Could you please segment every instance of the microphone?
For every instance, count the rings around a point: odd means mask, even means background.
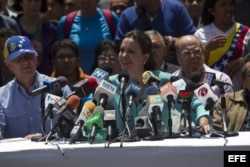
[[[54,106],[54,105],[63,95],[63,93],[61,89],[54,89],[51,93],[47,93],[45,99],[45,103],[44,101],[46,109],[45,110],[45,115],[43,117],[43,127],[45,127],[45,121],[46,121],[48,116],[50,116],[51,124],[51,129],[53,125],[52,119],[54,118],[53,110]]]
[[[128,106],[125,113],[124,111],[123,113],[123,117],[124,125],[125,123],[124,129],[122,133],[121,141],[120,145],[121,143],[120,147],[122,147],[123,139],[124,135],[126,131],[127,128],[128,136],[131,137],[131,135],[128,123],[128,118],[130,111],[132,105],[135,98],[140,95],[141,87],[140,83],[139,83],[138,79],[136,79],[132,78],[129,83],[124,92],[125,96],[129,97],[128,98]]]
[[[128,103],[128,107],[132,107],[131,106],[135,98],[140,95],[141,87],[140,83],[139,83],[138,79],[134,79],[134,78],[130,80],[129,84],[126,88],[124,92],[125,96],[127,96],[129,100]]]
[[[219,137],[220,135],[216,133],[213,127],[213,115],[214,105],[215,103],[218,99],[217,95],[213,92],[210,86],[206,83],[205,83],[202,85],[194,91],[195,96],[199,99],[199,100],[205,107],[205,109],[209,111],[209,120],[210,128],[209,137]],[[207,136],[209,135],[204,135]]]
[[[197,85],[196,84],[192,82],[188,82],[186,85],[186,86],[185,90],[180,90],[177,98],[179,102],[183,103],[182,104],[181,119],[181,123],[183,118],[184,120],[184,128],[186,131],[186,118],[188,121],[188,126],[189,124],[188,131],[189,137],[192,137],[192,128],[191,123],[192,125],[191,112],[191,103],[194,93],[192,92],[196,89]],[[183,133],[186,134],[185,130]]]
[[[46,139],[46,142],[50,136],[54,133],[55,133],[55,129],[57,128],[59,129],[58,134],[59,138],[60,137],[70,138],[70,132],[72,129],[74,125],[74,121],[76,117],[76,113],[73,111],[77,109],[77,108],[80,103],[80,99],[78,96],[74,95],[73,95],[69,97],[64,104],[62,104],[56,113],[56,115],[59,115],[59,117],[56,123],[50,132]]]
[[[128,81],[130,77],[128,72],[124,71],[120,73],[119,72],[118,79],[120,83],[120,95],[122,96],[124,92],[124,88]]]
[[[171,82],[174,87],[176,88],[177,92],[178,94],[180,90],[185,90],[186,86],[186,81],[185,83],[184,79],[179,79],[179,80],[172,82]]]
[[[171,76],[170,79],[171,84],[172,83],[179,80],[180,78],[177,76]]]
[[[193,72],[190,78],[190,79],[193,83],[198,84],[200,81],[201,83],[202,72],[198,71],[194,71],[196,72]]]
[[[85,121],[83,122],[86,123],[87,119],[91,116],[96,106],[95,103],[92,102],[92,101],[89,101],[85,102],[84,106],[83,106],[80,114],[75,122],[75,124],[79,124],[81,121]]]
[[[213,86],[214,85],[214,81],[216,78],[216,77],[215,73],[207,72],[203,72],[201,78],[201,82],[206,83],[210,86]]]
[[[102,129],[103,127],[104,108],[101,106],[96,106],[94,110],[92,115],[91,115],[88,120],[87,118],[86,124],[85,126],[90,130],[89,139],[90,144],[92,144],[94,142],[96,135],[98,129]]]
[[[162,124],[161,114],[163,107],[163,102],[162,97],[158,92],[158,88],[154,86],[149,86],[147,90],[148,92],[148,109],[149,117],[153,127],[153,137],[149,137],[150,140],[162,140],[163,138],[163,137],[159,135],[158,130],[158,126],[159,128]],[[148,139],[147,137],[146,141]]]
[[[233,86],[231,84],[220,80],[215,79],[213,83],[219,87],[223,87],[225,85]]]
[[[105,107],[109,101],[111,101],[115,93],[117,88],[116,87],[116,86],[112,84],[105,80],[104,79],[96,89],[94,94],[94,98],[99,100],[100,105],[103,107]]]
[[[171,84],[173,83],[169,82],[167,83],[161,87],[160,86],[160,90],[163,100],[167,102],[170,106],[170,108],[174,108],[174,100],[177,99],[177,94],[178,96],[177,89]]]
[[[113,71],[112,67],[110,65],[104,64],[106,65],[102,65],[100,68],[105,71],[108,72],[109,75],[111,75]]]
[[[156,124],[161,123],[161,114],[163,107],[163,102],[162,97],[159,93],[158,95],[158,88],[154,86],[149,86],[147,90],[148,90],[148,112],[150,116],[151,114],[152,118],[155,118]]]
[[[82,131],[81,131],[83,126],[86,122],[87,120],[91,115],[95,107],[95,104],[93,102],[89,101],[87,101],[82,108],[81,112],[76,121],[75,120],[75,125],[71,131],[70,135],[71,137],[71,143],[73,143],[82,136]]]
[[[197,87],[201,86],[203,83],[207,83],[208,85],[212,86],[214,85],[214,81],[216,77],[214,73],[209,72],[205,72],[195,71],[197,72],[193,72],[191,76],[191,81],[197,84]]]
[[[158,87],[158,85],[160,82],[159,78],[150,71],[145,71],[142,76],[142,80],[145,85],[150,85],[148,86],[153,85],[156,87]]]
[[[106,107],[104,111],[104,128],[108,129],[107,130],[107,136],[106,140],[110,143],[113,138],[117,137],[119,132],[118,133],[118,128],[117,130],[116,127],[116,112],[114,107],[110,105],[106,106]],[[116,133],[114,133],[114,130],[116,129]],[[109,143],[108,146],[109,148]]]
[[[90,78],[85,79],[78,82],[72,86],[72,91],[73,91],[70,96],[73,94],[77,95],[82,98],[86,97],[89,94],[95,90],[98,85],[97,80],[94,78],[90,77]]]
[[[80,103],[80,98],[78,96],[74,95],[73,95],[71,96],[66,100],[65,104],[62,105],[56,113],[56,115],[59,115],[65,118],[66,121],[72,123],[70,122],[74,121],[75,117],[76,117],[76,113],[73,111],[76,110]]]
[[[50,78],[42,83],[45,85],[41,87],[36,89],[31,92],[31,95],[34,96],[44,93],[49,92],[47,93],[51,93],[51,92],[56,89],[60,89],[65,86],[66,86],[67,82],[67,79],[65,77],[61,76],[57,78]]]
[[[218,86],[220,91],[221,106],[222,114],[222,121],[223,131],[223,135],[226,137],[238,136],[239,134],[238,132],[228,131],[226,123],[226,103],[225,94],[224,85],[228,85],[232,87],[233,86],[229,83],[219,80],[214,80],[214,84]]]
[[[168,106],[168,122],[169,136],[172,136],[172,120],[171,115],[172,117],[171,111],[171,107],[172,109],[176,108],[174,106],[174,100],[176,100],[178,95],[177,90],[173,85],[172,82],[173,81],[176,82],[178,81],[176,77],[171,77],[170,80],[171,82],[168,83],[164,85],[160,88],[160,90],[163,100],[167,102]]]
[[[215,103],[210,103],[211,101],[216,102],[218,99],[217,95],[214,93],[210,86],[206,83],[204,83],[204,84],[200,86],[200,87],[195,90],[194,91],[195,96],[196,96],[205,107],[206,110],[208,110],[212,109],[213,106],[210,105]]]
[[[98,84],[99,84],[104,80],[108,80],[109,75],[112,73],[112,68],[110,66],[106,65],[101,68],[96,68],[92,74],[91,73],[91,77],[95,78]]]
[[[144,138],[150,136],[150,131],[151,131],[149,127],[150,127],[149,118],[148,114],[146,117],[146,115],[142,116],[144,115],[138,115],[140,116],[136,116],[134,120],[135,124],[135,130],[134,130],[137,137],[140,138]]]

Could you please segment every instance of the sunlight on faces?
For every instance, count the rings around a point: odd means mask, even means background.
[[[121,45],[119,55],[119,60],[122,70],[127,71],[130,75],[134,75],[136,73],[142,73],[144,70],[144,63],[148,60],[149,54],[143,54],[142,50],[139,45],[138,42],[131,38],[124,38]]]
[[[33,75],[35,73],[37,66],[38,61],[37,58],[37,54],[33,53],[32,53],[26,52],[28,53],[23,53],[14,59],[12,60],[5,60],[5,63],[8,68],[16,75],[14,76],[20,76]]]
[[[183,71],[187,77],[190,77],[193,72],[202,69],[204,62],[204,52],[201,47],[201,45],[199,41],[196,37],[192,36],[187,36],[183,37],[178,40],[176,45],[177,49],[177,59]]]

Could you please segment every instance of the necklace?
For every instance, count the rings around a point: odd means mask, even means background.
[[[152,23],[158,15],[158,11],[154,12],[146,12],[146,15],[147,17],[150,21]]]

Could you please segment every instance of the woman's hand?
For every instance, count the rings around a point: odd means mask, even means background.
[[[219,35],[215,36],[209,41],[205,47],[206,51],[209,52],[216,49],[220,47],[222,47],[226,44],[226,40],[227,40],[226,36],[222,35]]]

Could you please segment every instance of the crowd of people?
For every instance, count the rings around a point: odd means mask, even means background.
[[[120,135],[123,131],[126,123],[131,130],[136,126],[134,120],[145,107],[143,101],[147,101],[153,86],[157,88],[155,94],[161,94],[160,88],[168,82],[173,83],[173,78],[182,79],[186,84],[186,91],[193,91],[201,85],[196,82],[206,82],[206,76],[225,84],[221,86],[210,81],[209,85],[218,99],[214,105],[214,119],[209,119],[209,111],[196,95],[189,99],[191,112],[190,119],[195,127],[204,133],[211,131],[211,120],[214,124],[213,128],[219,131],[223,130],[223,108],[221,98],[226,98],[227,110],[225,120],[229,131],[250,131],[249,93],[250,89],[248,80],[250,76],[250,37],[249,20],[245,14],[250,11],[246,7],[249,1],[245,0],[1,0],[0,5],[0,95],[0,130],[5,138],[22,137],[31,138],[41,132],[41,101],[43,94],[33,96],[32,91],[40,88],[49,80],[63,76],[67,81],[67,85],[59,88],[66,99],[78,90],[76,85],[81,81],[91,80],[97,67],[104,70],[109,67],[107,82],[117,87],[108,103],[115,108],[116,116],[116,125]],[[169,115],[168,100],[163,100],[161,118],[166,132],[171,131],[169,120],[174,117]],[[181,116],[184,104],[173,98],[173,113],[179,115],[173,124],[181,125]],[[85,101],[94,101],[96,105],[100,99],[94,99],[95,92],[88,89],[84,93],[84,97],[80,97],[82,103],[78,108],[83,107]],[[130,88],[125,93],[119,88],[123,81],[120,74],[125,72],[128,77],[127,86],[134,86],[133,81],[138,88],[138,92]],[[193,78],[196,72],[202,73],[198,80]],[[129,107],[130,112],[126,113],[125,107]],[[149,82],[145,82],[145,78],[150,78]],[[124,118],[129,113],[129,119]]]

